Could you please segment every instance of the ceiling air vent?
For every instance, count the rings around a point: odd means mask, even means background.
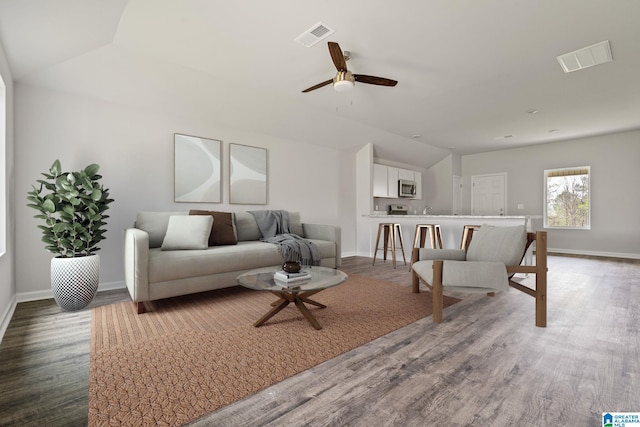
[[[569,53],[558,56],[557,59],[565,73],[571,72],[612,61],[612,56],[610,48],[609,41],[607,40]]]
[[[321,22],[319,22],[308,30],[303,33],[299,36],[295,38],[295,41],[307,47],[311,47],[317,43],[335,32],[335,30],[331,29]]]

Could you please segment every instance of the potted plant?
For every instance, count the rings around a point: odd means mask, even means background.
[[[102,176],[98,175],[99,165],[92,164],[78,172],[62,172],[60,160],[55,160],[48,173],[41,173],[46,178],[37,180],[38,186],[34,186],[27,196],[28,206],[39,211],[34,217],[43,220],[45,224],[37,225],[42,231],[42,238],[46,250],[57,255],[51,261],[51,282],[53,294],[56,301],[63,309],[71,311],[83,308],[91,302],[97,291],[99,280],[99,257],[95,252],[99,250],[98,243],[105,238],[105,212],[112,201],[109,197],[109,190],[104,188],[99,182]]]

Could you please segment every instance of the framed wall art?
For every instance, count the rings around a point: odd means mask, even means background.
[[[188,202],[221,203],[221,141],[175,133],[174,137],[175,163],[174,173],[175,177],[174,184],[174,192],[175,202]]]
[[[267,149],[263,148],[234,144],[229,144],[229,202],[233,204],[267,204],[267,189],[268,185],[267,178]]]

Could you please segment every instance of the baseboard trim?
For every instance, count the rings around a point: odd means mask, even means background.
[[[352,252],[342,252],[341,254],[341,258],[343,258],[357,256],[356,252],[354,251]]]
[[[592,256],[599,257],[622,258],[629,259],[640,259],[640,254],[626,253],[612,252],[594,251],[590,251],[570,249],[548,248],[546,252],[551,253],[573,255]]]
[[[21,292],[16,294],[17,303],[34,301],[46,299],[52,299],[53,297],[52,291],[49,289],[45,290],[26,292]],[[124,281],[118,281],[114,282],[108,282],[99,284],[98,292],[106,291],[125,288],[125,284]]]
[[[0,343],[1,343],[13,315],[15,311],[17,304],[17,300],[15,294],[11,300],[1,319],[0,326]]]

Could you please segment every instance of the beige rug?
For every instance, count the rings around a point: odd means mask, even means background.
[[[290,305],[258,329],[251,325],[267,311],[276,297],[269,293],[253,291],[238,287],[153,302],[149,307],[152,311],[141,315],[136,314],[134,304],[130,302],[93,308],[89,395],[89,425],[156,425],[179,426],[282,380],[431,314],[431,293],[412,294],[409,287],[360,276],[351,275],[346,283],[317,294],[312,298],[326,305],[325,309],[309,307],[324,329],[316,331],[294,306]],[[455,303],[455,299],[445,297],[445,306]]]

